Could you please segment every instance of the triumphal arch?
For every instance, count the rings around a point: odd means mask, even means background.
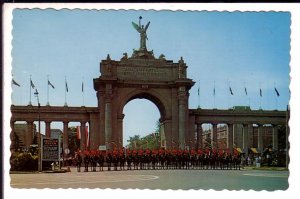
[[[100,123],[100,144],[105,145],[111,148],[110,142],[114,145],[119,145],[123,139],[123,120],[124,116],[123,111],[124,107],[129,101],[139,98],[147,99],[154,103],[158,108],[160,113],[160,122],[162,126],[162,134],[163,139],[161,141],[167,148],[171,141],[179,143],[179,147],[183,148],[185,140],[185,135],[188,131],[188,120],[189,114],[188,105],[189,91],[195,82],[187,77],[187,66],[182,57],[176,62],[166,60],[163,54],[156,58],[153,51],[147,51],[146,42],[147,37],[146,32],[150,22],[145,27],[137,24],[133,23],[134,28],[140,33],[140,48],[134,51],[130,57],[125,52],[120,61],[111,60],[109,54],[105,60],[101,60],[100,67],[101,76],[94,79],[94,88],[97,92],[98,104],[100,115],[99,121]]]

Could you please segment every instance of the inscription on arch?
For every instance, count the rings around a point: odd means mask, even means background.
[[[117,67],[117,77],[122,80],[130,80],[134,79],[135,80],[142,80],[169,81],[174,81],[175,79],[172,74],[172,68],[168,68],[148,67],[140,66],[128,67],[130,66],[124,67],[119,67],[121,66]]]

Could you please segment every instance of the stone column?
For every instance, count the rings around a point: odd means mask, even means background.
[[[68,123],[69,122],[65,121],[63,123],[63,139],[64,137],[63,144],[63,149],[66,150],[64,149],[68,148]],[[65,155],[65,152],[64,153]]]
[[[51,130],[50,126],[51,122],[49,121],[45,121],[46,127],[45,125],[46,138],[51,138]]]
[[[190,150],[193,149],[197,148],[196,147],[195,134],[196,136],[195,120],[195,115],[189,115],[188,118],[189,122],[188,120],[189,124],[189,133],[188,140],[186,138],[186,141],[188,141],[188,144]]]
[[[230,124],[226,124],[228,125],[228,129],[227,142],[227,148],[229,148],[231,155],[233,152],[233,124],[229,123]]]
[[[259,153],[263,152],[263,125],[259,124],[258,127],[258,152],[261,152]]]
[[[24,137],[25,138],[24,143],[25,146],[27,150],[28,150],[33,141],[33,121],[27,121],[27,131]]]
[[[111,117],[111,102],[107,101],[105,104],[105,142],[107,146],[108,149],[112,148],[111,147],[112,138],[112,134]]]
[[[243,152],[245,153],[246,157],[248,156],[249,140],[249,129],[250,131],[249,125],[251,124],[243,124]]]
[[[15,122],[14,121],[10,121],[10,125],[11,129],[10,138],[11,142],[10,149],[16,150],[16,146],[17,148],[16,144],[16,140],[15,133],[14,124]]]
[[[186,91],[184,86],[180,86],[182,87],[179,87],[178,95],[179,103],[179,137],[178,143],[179,141],[179,147],[180,149],[184,149],[185,136],[186,124],[186,113],[185,109],[186,105],[185,99]]]
[[[125,115],[123,114],[119,115],[118,115],[117,121],[118,125],[118,130],[117,128],[118,134],[118,140],[119,144],[118,142],[119,147],[123,147],[123,119]]]
[[[277,125],[273,125],[272,140],[273,149],[276,150],[278,150],[278,126]]]
[[[86,122],[81,122],[80,131],[81,134],[80,147],[82,151],[85,150],[86,150],[86,135],[85,128]]]
[[[165,126],[164,122],[161,122],[160,125],[160,130],[161,138],[160,143],[161,141],[161,146],[165,146],[163,147],[167,148],[167,144],[166,139],[167,141],[165,133]]]
[[[161,143],[162,146],[162,144],[166,146],[165,147],[168,149],[171,148],[172,127],[172,121],[169,119],[165,119],[164,124],[164,129],[165,141],[163,144],[161,139],[160,141]]]
[[[100,136],[99,121],[99,114],[96,114],[90,113],[89,130],[90,145],[90,149],[94,150],[99,148],[100,142]]]
[[[112,147],[112,112],[111,98],[112,94],[112,85],[110,84],[106,84],[105,91],[105,142],[108,150],[109,149]]]
[[[212,126],[213,129],[211,139],[211,144],[212,148],[217,148],[218,147],[217,138],[217,124],[215,123],[213,123]]]
[[[200,123],[201,124],[197,124],[197,149],[202,148],[203,148],[203,136],[202,138],[203,134],[202,124]]]

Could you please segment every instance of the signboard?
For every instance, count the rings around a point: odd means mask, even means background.
[[[106,149],[106,145],[100,145],[99,148],[100,151],[105,151]]]
[[[51,139],[46,138],[42,139],[42,160],[45,161],[58,161],[59,159],[59,153],[60,149],[59,144],[60,144],[59,139]]]

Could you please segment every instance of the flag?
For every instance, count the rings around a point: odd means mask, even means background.
[[[84,83],[82,81],[82,92],[84,92]]]
[[[276,88],[275,86],[275,91],[278,98],[280,96],[279,92]]]
[[[262,89],[260,87],[260,97],[262,97]]]
[[[198,87],[198,97],[200,94],[200,89]]]
[[[35,86],[30,78],[30,83],[32,88],[33,88],[34,90]]]
[[[13,78],[12,80],[12,84],[16,85],[16,86],[20,87],[20,86]]]
[[[55,88],[53,84],[48,80],[48,85],[49,85],[54,89]]]
[[[245,86],[245,93],[247,97],[247,90]]]
[[[231,96],[232,94],[233,96],[233,92],[230,86],[229,88]]]
[[[77,126],[77,132],[76,130],[77,139],[81,139],[81,137],[80,126]]]
[[[68,88],[67,81],[65,82],[66,92],[68,92]]]
[[[215,97],[215,87],[213,90],[213,94]]]

